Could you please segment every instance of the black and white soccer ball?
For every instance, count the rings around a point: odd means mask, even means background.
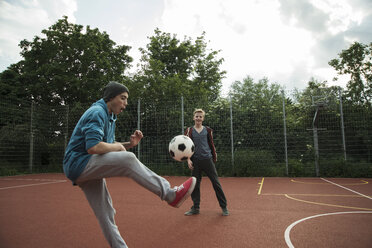
[[[169,146],[169,153],[172,158],[178,161],[185,161],[189,158],[194,154],[195,147],[193,141],[187,136],[183,135],[180,135],[176,136],[170,141]]]

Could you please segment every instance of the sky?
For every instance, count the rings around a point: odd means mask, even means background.
[[[189,37],[194,40],[204,32],[208,50],[221,50],[219,56],[225,60],[220,68],[228,72],[223,80],[222,93],[226,93],[233,82],[241,81],[249,75],[256,81],[265,77],[272,83],[280,84],[287,90],[306,88],[308,81],[313,78],[319,81],[327,81],[329,85],[338,85],[344,88],[349,77],[344,75],[336,81],[332,80],[338,74],[328,63],[331,59],[338,58],[338,54],[349,47],[354,42],[369,44],[372,40],[372,0],[53,0],[0,0],[0,73],[10,65],[21,60],[19,42],[24,39],[31,41],[34,36],[42,36],[41,31],[48,28],[64,16],[68,16],[69,22],[96,28],[109,34],[110,38],[119,45],[127,45],[132,47],[128,54],[134,58],[133,71],[141,56],[137,48],[145,48],[149,41],[148,37],[153,36],[156,28],[168,33],[175,34],[179,40]]]

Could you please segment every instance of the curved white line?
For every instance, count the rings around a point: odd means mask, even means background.
[[[346,214],[353,214],[360,213],[365,214],[363,213],[372,214],[372,211],[352,211],[350,212],[338,212],[321,214],[308,217],[301,219],[293,223],[287,227],[284,234],[285,240],[289,248],[294,248],[294,247],[290,239],[290,232],[293,227],[299,223],[309,219],[325,216],[331,215]]]

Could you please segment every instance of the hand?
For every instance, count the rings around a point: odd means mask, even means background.
[[[143,133],[139,130],[136,130],[130,137],[130,145],[133,147],[137,145],[138,145],[138,144],[143,137]]]
[[[194,169],[193,164],[193,163],[189,157],[188,159],[187,163],[188,161],[188,166],[190,170],[193,170]]]

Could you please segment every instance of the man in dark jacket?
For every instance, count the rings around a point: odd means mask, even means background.
[[[229,212],[227,208],[227,201],[218,178],[217,172],[214,164],[217,160],[217,155],[213,140],[213,131],[211,128],[202,125],[206,113],[201,109],[196,109],[193,116],[194,126],[186,129],[185,135],[189,136],[193,140],[195,147],[195,151],[192,157],[188,161],[188,166],[192,171],[192,176],[196,177],[197,181],[193,192],[191,195],[193,201],[193,205],[190,210],[185,213],[187,216],[199,214],[200,210],[200,185],[202,177],[202,172],[204,171],[212,183],[217,199],[222,210],[222,216],[228,216]]]

